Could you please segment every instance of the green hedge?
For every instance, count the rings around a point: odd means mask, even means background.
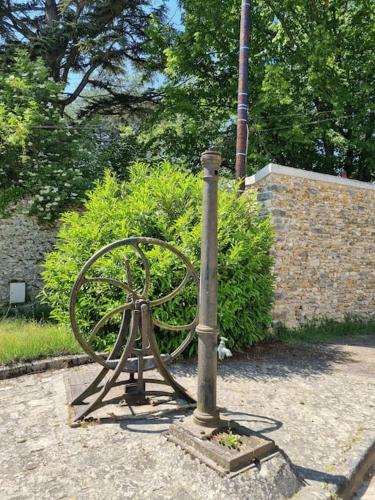
[[[85,208],[82,213],[70,212],[63,215],[62,224],[54,251],[48,255],[43,274],[45,285],[42,298],[52,307],[52,317],[62,323],[68,323],[69,293],[79,270],[85,261],[97,250],[108,243],[131,236],[144,236],[160,238],[176,246],[189,257],[198,272],[200,251],[202,184],[201,178],[166,162],[152,167],[137,162],[130,170],[130,180],[120,183],[109,172],[89,195]],[[273,236],[270,219],[259,217],[259,209],[253,195],[248,194],[238,197],[234,186],[223,180],[219,190],[219,312],[220,332],[229,339],[229,346],[236,350],[267,337],[273,293],[272,259],[269,254]],[[92,324],[112,307],[125,301],[120,292],[102,284],[90,285],[82,297],[79,309],[81,327],[88,331]],[[165,251],[155,248],[146,250],[152,266],[152,283],[151,296],[156,297],[168,293],[179,281],[182,271],[175,260]],[[191,284],[183,294],[170,303],[160,307],[155,313],[161,320],[178,324],[186,323],[193,317],[195,306],[195,290]],[[124,261],[121,249],[109,257],[102,257],[96,265],[95,274],[115,277],[124,276]],[[185,332],[158,332],[158,339],[162,350],[170,350],[180,342]],[[98,337],[96,348],[102,349],[112,342],[120,318],[115,318],[104,334]],[[141,270],[135,275],[135,281],[142,282]],[[195,342],[189,352],[191,356],[196,350]]]

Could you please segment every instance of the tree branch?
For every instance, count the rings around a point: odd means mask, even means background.
[[[79,96],[82,91],[85,87],[88,82],[91,75],[95,70],[98,66],[98,63],[93,63],[85,74],[76,88],[72,94],[68,98],[63,101],[63,105],[66,106],[70,104],[76,100]]]
[[[18,19],[9,11],[7,14],[7,16],[16,30],[21,34],[30,40],[36,36],[34,32],[27,27],[22,21]]]

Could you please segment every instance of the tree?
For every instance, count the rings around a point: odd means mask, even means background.
[[[61,84],[56,83],[48,75],[48,70],[41,58],[31,61],[26,50],[18,50],[11,66],[1,67],[0,76],[0,182],[1,212],[7,211],[9,204],[23,197],[28,201],[27,212],[36,215],[43,222],[50,222],[66,208],[79,205],[84,194],[100,175],[105,166],[101,164],[100,152],[84,128],[77,128],[66,118],[61,116],[56,104],[61,91]]]
[[[253,4],[250,52],[250,110],[248,174],[271,162],[333,174],[343,167],[350,177],[367,181],[375,179],[375,167],[372,160],[375,152],[374,136],[375,4],[372,0],[280,0],[255,0]],[[185,147],[195,164],[202,149],[202,138],[222,145],[228,166],[234,167],[236,97],[240,0],[207,0],[203,3],[198,0],[183,0],[183,29],[171,47],[165,51],[167,59],[166,73],[168,77],[164,101],[155,114],[149,131],[145,131],[144,142],[170,156],[179,156]]]
[[[0,45],[2,53],[7,53],[12,47],[21,45],[27,48],[33,58],[38,56],[42,57],[54,81],[65,85],[75,77],[79,81],[70,92],[65,94],[60,103],[63,108],[75,101],[88,86],[105,90],[108,104],[108,95],[115,102],[119,100],[123,106],[135,107],[141,103],[153,99],[153,93],[149,91],[142,95],[126,95],[118,92],[108,76],[110,74],[121,74],[127,64],[147,72],[160,69],[161,61],[148,55],[147,48],[152,45],[152,27],[154,23],[163,24],[164,6],[154,7],[152,0],[100,0],[88,2],[84,0],[32,0],[24,2],[9,0],[0,0]]]

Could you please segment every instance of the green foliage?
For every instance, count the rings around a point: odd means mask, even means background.
[[[28,198],[27,212],[36,216],[43,222],[49,222],[56,218],[64,209],[77,205],[87,189],[91,187],[93,182],[102,172],[96,149],[85,133],[72,126],[68,119],[62,116],[58,103],[58,97],[62,89],[61,85],[55,83],[48,75],[48,71],[41,59],[32,62],[24,50],[19,50],[11,63],[0,74],[0,174],[1,212],[5,211],[10,203],[24,196]]]
[[[223,433],[220,437],[219,439],[219,443],[224,446],[228,447],[232,449],[239,449],[242,443],[241,437],[239,435],[233,434],[232,430],[230,429],[229,428],[228,432]]]
[[[99,117],[97,116],[89,121],[89,125],[93,128],[95,137],[97,141],[97,148],[101,164],[105,166],[115,173],[120,180],[124,180],[128,178],[128,168],[132,163],[145,157],[145,153],[140,147],[138,141],[137,134],[134,129],[110,117]]]
[[[21,194],[21,189],[16,187],[12,186],[7,188],[0,190],[0,216],[3,217],[10,215],[9,206],[20,198]]]
[[[152,167],[139,163],[131,167],[129,180],[120,183],[109,172],[90,194],[83,213],[71,212],[63,215],[55,251],[48,255],[43,276],[45,286],[42,298],[51,306],[53,318],[62,323],[67,323],[70,290],[83,263],[96,251],[108,243],[131,236],[146,236],[159,238],[176,246],[189,257],[195,268],[199,269],[201,226],[201,198],[202,182],[200,177],[165,162]],[[219,202],[219,320],[221,330],[229,340],[228,345],[235,350],[265,338],[270,320],[270,312],[273,296],[272,258],[268,255],[273,236],[269,218],[260,218],[254,196],[238,196],[234,185],[229,187],[227,182],[220,187]],[[170,253],[157,247],[144,249],[151,263],[151,297],[155,298],[168,294],[181,280],[183,270]],[[80,325],[86,331],[111,308],[125,302],[126,298],[107,285],[99,284],[87,288],[79,303]],[[176,324],[185,324],[193,319],[197,300],[196,289],[191,284],[183,294],[155,311],[156,316],[163,321]],[[124,277],[124,256],[120,250],[98,260],[93,275],[99,276]],[[171,351],[187,333],[158,331],[158,340],[163,351]],[[108,345],[107,336],[99,336],[96,347],[101,350]],[[119,317],[104,333],[112,336],[118,324]],[[134,280],[140,286],[143,276],[139,271]],[[189,354],[193,354],[196,348],[193,344]]]
[[[29,361],[41,358],[66,354],[72,354],[82,352],[79,346],[75,341],[68,328],[61,326],[45,323],[40,323],[33,321],[27,321],[20,319],[0,320],[0,364],[7,364],[20,361]]]
[[[311,322],[297,328],[291,329],[283,327],[278,330],[278,337],[281,341],[289,344],[293,344],[302,342],[313,343],[320,343],[331,342],[342,338],[363,335],[375,335],[375,317],[368,319],[353,317],[347,317],[344,321],[340,321],[324,319]]]
[[[209,116],[191,103],[189,105],[190,109],[185,109],[180,112],[170,107],[172,98],[166,97],[165,101],[161,103],[155,113],[150,115],[141,128],[137,139],[138,151],[147,151],[152,158],[158,160],[174,157],[183,165],[188,165],[192,171],[198,171],[200,167],[199,159],[201,152],[207,149],[207,145],[219,146],[224,155],[224,162],[223,166],[227,167],[231,163],[227,160],[230,156],[230,147],[233,143],[233,134],[229,134],[222,125],[226,114],[218,111]],[[177,91],[173,97],[177,107],[187,98]],[[170,97],[172,92],[167,93]]]
[[[271,162],[333,174],[344,167],[350,177],[366,181],[375,180],[375,168],[372,160],[375,150],[373,135],[375,122],[373,77],[375,70],[375,3],[370,0],[351,1],[335,0],[311,2],[306,0],[257,0],[252,3],[252,27],[250,49],[250,116],[248,173],[253,172]],[[165,53],[167,60],[165,98],[144,132],[143,140],[153,152],[179,158],[187,154],[189,162],[195,167],[202,147],[202,139],[221,145],[228,165],[233,167],[235,143],[235,117],[237,95],[239,22],[241,0],[223,0],[183,0],[183,29],[171,42]]]

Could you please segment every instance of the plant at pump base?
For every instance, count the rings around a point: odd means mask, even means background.
[[[242,443],[241,437],[239,435],[233,434],[232,430],[228,428],[228,432],[223,433],[223,435],[219,437],[219,443],[224,446],[228,447],[232,449],[239,449]]]
[[[83,213],[70,212],[63,215],[55,251],[48,255],[44,268],[43,277],[44,281],[43,300],[49,303],[52,311],[52,317],[62,323],[69,322],[68,310],[70,290],[82,265],[99,249],[109,243],[132,236],[145,236],[159,238],[172,244],[186,254],[199,271],[201,228],[202,178],[165,162],[153,167],[138,162],[131,167],[129,180],[120,182],[109,172],[90,194]],[[269,254],[273,238],[271,219],[259,217],[255,195],[237,196],[236,185],[229,186],[226,180],[219,186],[219,251],[218,272],[219,276],[218,309],[220,327],[231,349],[237,350],[267,337],[273,293],[272,259]],[[117,290],[99,283],[95,289],[92,283],[82,296],[79,308],[80,327],[88,329],[112,308],[124,302],[124,298]],[[151,298],[167,295],[181,280],[181,270],[169,253],[161,248],[146,249],[151,266]],[[177,324],[187,324],[194,316],[198,291],[192,286],[188,286],[181,295],[157,308],[154,313],[161,321]],[[98,275],[110,277],[124,277],[124,258],[115,252],[110,258],[101,258],[97,269]],[[185,336],[186,332],[172,332],[156,331],[161,350],[171,352]],[[105,349],[110,335],[117,329],[120,318],[116,317],[109,323],[104,335],[97,337],[96,349]],[[192,343],[189,354],[196,353],[196,343]]]

